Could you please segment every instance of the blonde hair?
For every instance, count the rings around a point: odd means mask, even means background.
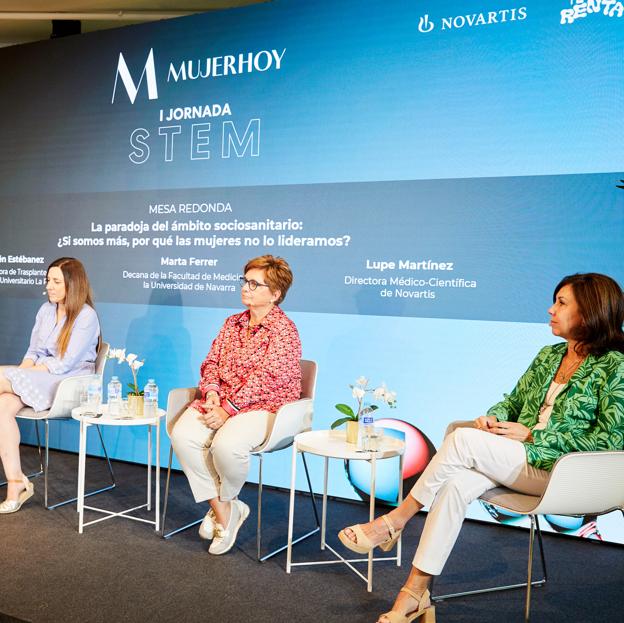
[[[84,267],[80,261],[74,258],[64,257],[55,260],[49,265],[46,274],[47,276],[51,268],[56,267],[60,269],[63,275],[65,284],[65,299],[64,303],[66,315],[66,319],[57,339],[57,345],[61,359],[65,355],[69,342],[72,330],[76,319],[85,304],[94,308],[92,292]]]
[[[267,284],[272,292],[280,291],[280,297],[276,300],[276,304],[281,303],[285,298],[287,292],[293,281],[293,274],[287,262],[282,258],[268,254],[251,259],[248,261],[244,268],[244,274],[253,269],[264,270]]]

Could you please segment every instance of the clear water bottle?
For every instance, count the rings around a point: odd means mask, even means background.
[[[158,393],[159,391],[154,379],[149,379],[147,384],[144,389],[144,414],[147,416],[152,416],[157,414],[158,406]]]
[[[87,405],[89,413],[97,413],[102,400],[102,384],[101,377],[94,377],[89,383],[87,389]]]
[[[368,451],[373,450],[371,440],[374,435],[374,420],[371,414],[367,414],[359,418],[358,445],[359,450]]]
[[[108,412],[112,415],[119,415],[121,410],[122,398],[122,386],[117,376],[113,376],[110,381],[107,387],[107,394]]]

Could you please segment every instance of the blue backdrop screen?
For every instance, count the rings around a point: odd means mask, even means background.
[[[46,264],[59,255],[75,255],[84,261],[92,281],[106,341],[145,357],[145,374],[157,378],[163,396],[173,387],[197,384],[200,364],[225,317],[241,308],[237,280],[246,259],[268,252],[284,256],[292,265],[296,280],[283,306],[299,327],[305,356],[320,363],[314,427],[326,429],[337,415],[333,404],[350,400],[349,384],[362,374],[397,391],[398,409],[381,414],[410,422],[438,445],[448,420],[475,418],[511,389],[541,345],[554,341],[546,323],[553,287],[563,275],[583,271],[606,272],[623,283],[624,191],[618,188],[624,167],[624,9],[620,3],[530,0],[497,6],[475,0],[357,0],[302,2],[279,0],[266,4],[0,50],[3,84],[0,165],[0,310],[7,323],[0,335],[0,352],[7,363],[21,360],[36,310],[41,303]],[[145,450],[141,434],[108,432],[114,457],[142,462]],[[272,484],[287,487],[289,456],[273,456],[267,479]],[[592,534],[623,543],[621,520],[607,515]],[[331,494],[355,497],[355,490],[337,465],[330,480]],[[70,450],[78,444],[74,426],[59,425],[52,444]],[[128,379],[127,370],[111,362],[106,370]],[[472,517],[490,517],[485,509],[474,507]]]

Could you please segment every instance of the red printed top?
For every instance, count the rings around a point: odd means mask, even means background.
[[[191,406],[202,411],[201,405],[209,391],[215,391],[219,394],[222,406],[229,415],[255,410],[264,410],[274,413],[285,404],[299,399],[301,392],[301,372],[300,368],[301,344],[296,326],[277,305],[263,319],[259,324],[249,329],[250,312],[246,311],[227,318],[200,369],[201,378],[199,385],[203,400],[195,400]]]

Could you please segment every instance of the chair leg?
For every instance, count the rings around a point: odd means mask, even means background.
[[[530,520],[531,524],[530,526],[529,547],[528,560],[527,581],[527,585],[525,609],[525,623],[529,623],[532,580],[533,556],[535,529],[535,516],[530,515]]]
[[[542,538],[542,534],[539,521],[539,516],[535,516],[536,526],[536,532],[538,539],[541,563],[542,564],[543,580],[541,583],[542,584],[546,583],[547,579],[547,571],[543,543]],[[533,584],[538,586],[538,583]]]
[[[48,506],[48,486],[49,446],[49,420],[45,420],[46,429],[45,462],[45,487],[44,500],[46,509],[51,510],[78,501],[76,496]],[[96,425],[104,455],[106,459],[109,472],[111,479],[111,484],[99,489],[85,493],[84,497],[90,497],[97,494],[114,489],[116,486],[116,482],[111,462],[106,449],[100,425]]]
[[[116,486],[116,482],[115,477],[112,466],[104,441],[102,433],[101,426],[96,424],[96,429],[98,432],[99,437],[103,452],[106,459],[109,472],[111,478],[111,482],[112,486],[109,488],[113,488]]]
[[[531,586],[544,584],[547,580],[547,573],[542,538],[539,522],[539,517],[534,515],[530,515],[531,522],[529,546],[529,557],[527,579],[527,591],[525,609],[525,623],[529,623],[531,599]],[[543,572],[543,580],[535,582],[532,581],[533,555],[534,541],[535,533],[537,533]]]
[[[533,544],[535,532],[537,533],[543,574],[542,578],[538,580],[532,580],[532,573],[530,573],[527,582],[472,590],[431,597],[431,601],[435,602],[472,595],[523,588],[527,588],[527,600],[525,606],[525,616],[528,616],[528,612],[530,597],[530,588],[544,585],[547,580],[547,572],[541,532],[537,516],[529,515],[531,523],[530,534],[529,569],[532,569],[533,548]]]
[[[287,549],[288,543],[271,552],[261,557],[261,518],[262,496],[262,454],[258,455],[260,461],[259,466],[258,501],[258,514],[257,537],[257,558],[259,562],[264,562],[281,552]],[[316,527],[312,530],[294,539],[291,543],[294,545],[306,539],[320,531],[320,522],[311,483],[304,452],[301,454],[303,461],[307,480],[316,523]]]
[[[44,470],[44,506],[48,509],[48,479],[49,457],[49,422],[47,419],[44,421],[45,431],[45,447]]]
[[[169,492],[172,459],[173,449],[171,446],[170,448],[168,466],[163,506],[163,510],[161,520],[161,535],[164,539],[165,529],[165,525],[167,509]]]
[[[258,456],[259,463],[258,474],[258,489],[257,512],[257,557],[258,561],[261,561],[261,543],[262,533],[261,529],[262,523],[262,478],[263,456],[261,452]]]
[[[40,470],[32,474],[32,476],[36,476],[40,475],[44,473],[44,467],[41,442],[39,427],[39,421],[35,419],[35,429],[37,440],[38,451],[40,463]]]
[[[310,494],[310,498],[317,528],[320,529],[321,525],[316,505],[314,493],[312,487],[311,481],[307,464],[305,457],[305,453],[301,453],[302,460]]]
[[[161,537],[164,539],[168,539],[174,535],[187,529],[199,524],[203,521],[203,517],[170,532],[166,534],[165,525],[169,493],[172,462],[173,454],[173,447],[171,446],[170,448],[168,465],[165,491],[161,524]]]

